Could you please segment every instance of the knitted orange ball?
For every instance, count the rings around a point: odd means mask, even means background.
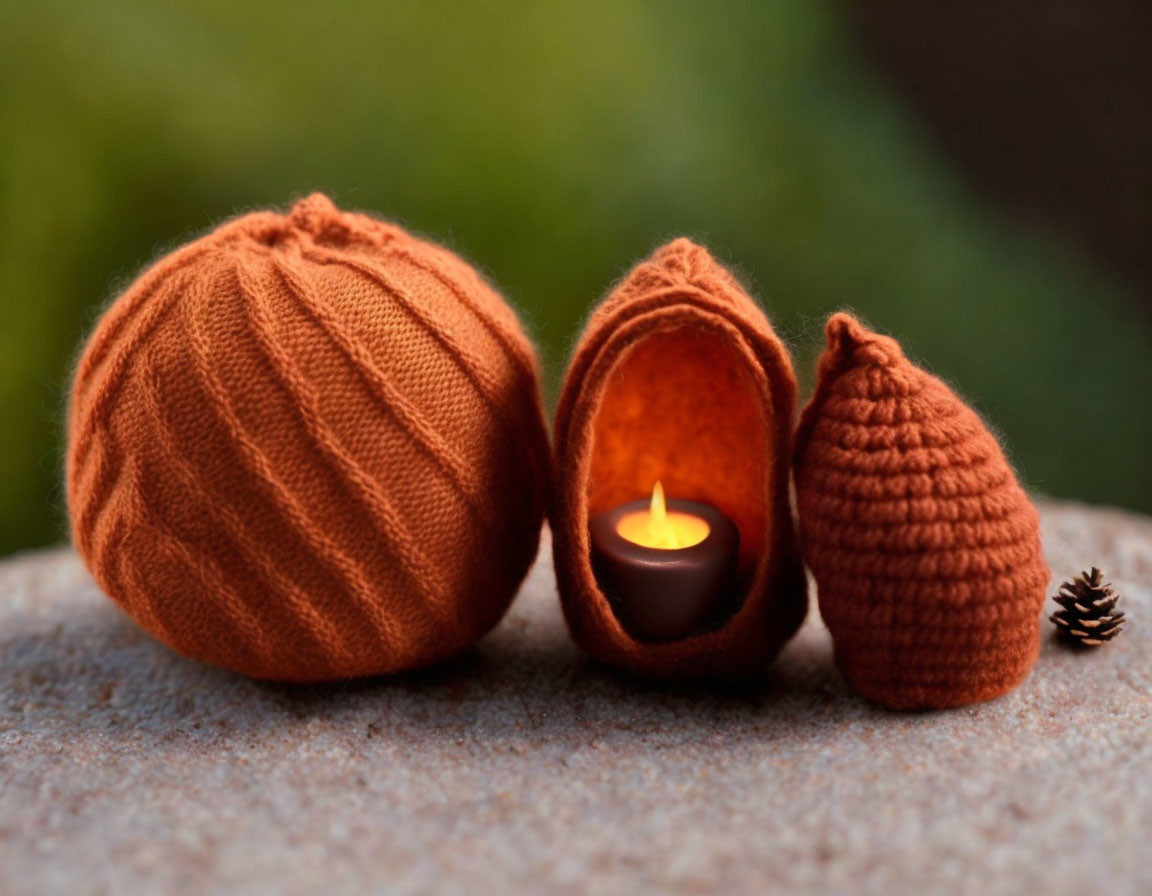
[[[827,349],[821,359],[816,393],[802,415],[796,439],[795,474],[802,548],[818,585],[818,606],[834,640],[837,661],[846,678],[862,694],[894,708],[943,708],[994,698],[1016,687],[1032,668],[1039,650],[1039,619],[1049,575],[1042,553],[1038,517],[995,440],[976,414],[942,382],[906,360],[896,340],[870,332],[847,314],[836,314],[827,322]]]
[[[93,332],[77,369],[70,405],[67,483],[73,540],[100,586],[146,630],[181,653],[258,678],[305,682],[387,673],[433,663],[460,651],[497,623],[537,552],[548,461],[535,355],[513,312],[470,266],[446,250],[365,215],[339,212],[324,195],[301,201],[288,215],[260,211],[234,220],[155,263],[112,305]]]

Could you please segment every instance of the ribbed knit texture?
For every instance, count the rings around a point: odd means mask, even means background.
[[[761,670],[799,626],[806,609],[805,586],[788,499],[791,432],[795,398],[795,380],[787,353],[762,313],[733,278],[702,247],[679,238],[633,269],[593,314],[574,352],[561,394],[554,430],[555,485],[551,510],[555,566],[565,616],[575,640],[595,658],[653,676],[738,676]],[[588,523],[592,515],[649,494],[658,477],[671,497],[709,502],[733,519],[741,533],[738,609],[716,629],[677,642],[652,644],[635,641],[621,625],[595,579],[591,563]]]
[[[110,308],[94,330],[78,366],[70,404],[67,485],[74,542],[101,587],[145,629],[183,654],[259,678],[311,682],[393,672],[432,663],[462,650],[500,620],[537,549],[549,463],[535,356],[512,311],[470,266],[449,252],[372,217],[340,212],[322,195],[313,195],[285,215],[264,211],[237,218],[152,265]]]
[[[996,440],[978,417],[944,383],[907,361],[896,341],[869,331],[842,312],[829,319],[816,394],[802,413],[794,454],[802,548],[817,582],[819,609],[834,639],[836,658],[845,677],[861,694],[894,708],[944,708],[994,698],[1016,687],[1031,670],[1039,651],[1039,619],[1049,575],[1042,553],[1037,514],[1015,478]]]

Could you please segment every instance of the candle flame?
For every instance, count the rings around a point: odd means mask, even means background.
[[[665,496],[664,490],[661,481],[657,480],[654,486],[650,503],[651,526],[655,530],[666,531],[668,527]]]
[[[617,525],[617,533],[627,540],[645,547],[670,550],[686,548],[702,542],[710,533],[710,526],[705,520],[691,513],[668,511],[662,483],[658,480],[654,486],[648,509],[629,513],[622,517]]]

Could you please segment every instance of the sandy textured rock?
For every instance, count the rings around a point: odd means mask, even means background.
[[[1152,892],[1152,716],[1152,520],[1116,511],[1048,503],[1043,510],[1047,552],[1056,578],[1100,564],[1121,592],[1133,625],[1115,643],[1093,652],[1073,652],[1047,638],[1037,670],[1020,690],[990,704],[931,714],[894,714],[850,694],[833,669],[827,633],[813,616],[762,686],[730,693],[643,684],[593,666],[571,646],[560,617],[549,565],[540,561],[508,619],[469,656],[442,668],[394,680],[309,689],[259,684],[181,659],[147,638],[97,592],[72,552],[57,549],[0,563],[0,892],[313,892],[320,888],[397,893],[558,892],[762,892],[778,889],[870,893],[926,892],[937,886],[977,893]]]

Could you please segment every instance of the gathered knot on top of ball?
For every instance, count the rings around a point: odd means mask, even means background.
[[[290,681],[319,681],[387,673],[429,664],[457,653],[493,626],[505,611],[536,552],[544,504],[548,459],[536,356],[512,309],[472,267],[449,251],[367,215],[339,211],[324,195],[299,201],[289,214],[257,212],[234,219],[156,262],[112,304],[94,330],[79,361],[70,402],[67,483],[73,540],[100,586],[145,629],[181,653],[256,677]]]

